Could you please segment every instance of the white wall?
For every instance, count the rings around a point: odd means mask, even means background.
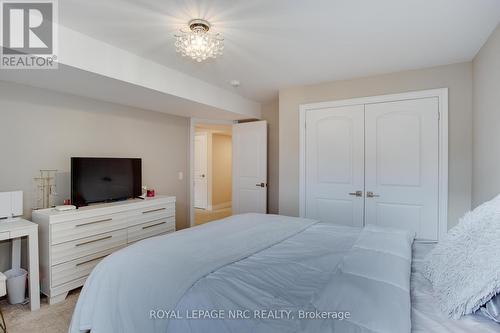
[[[278,214],[279,210],[279,102],[277,97],[275,100],[262,105],[262,119],[268,121],[268,194],[268,213],[273,214]]]
[[[25,217],[30,218],[31,214],[33,187],[33,177],[37,176],[39,169],[57,169],[63,172],[69,172],[71,156],[136,157],[143,158],[143,183],[156,189],[158,193],[177,196],[177,228],[187,227],[187,178],[178,181],[178,172],[182,171],[187,176],[188,164],[188,119],[154,112],[130,108],[98,101],[0,81],[0,191],[24,190]],[[9,244],[3,241],[0,245],[0,270],[5,270],[8,264]]]
[[[474,158],[473,169],[473,192],[472,197],[474,206],[490,199],[494,196],[500,193],[500,24],[482,48],[476,57],[473,62],[473,140],[473,154]]]
[[[308,86],[294,87],[280,90],[279,99],[279,214],[298,216],[299,209],[299,104],[308,103],[396,93],[419,90],[448,87],[449,91],[449,188],[448,227],[452,227],[465,212],[470,209],[471,203],[472,147],[472,63],[463,63],[426,69],[401,72],[343,81],[336,81]]]

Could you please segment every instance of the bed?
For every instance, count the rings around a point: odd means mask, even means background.
[[[429,246],[416,247],[412,255],[413,235],[399,230],[371,226],[361,229],[338,226],[305,219],[271,215],[246,214],[235,216],[187,230],[142,241],[115,253],[103,260],[93,271],[83,288],[74,313],[70,329],[71,333],[91,331],[95,333],[110,332],[370,332],[500,332],[497,325],[481,317],[469,316],[457,322],[447,319],[434,308],[431,289],[419,272],[419,264]]]

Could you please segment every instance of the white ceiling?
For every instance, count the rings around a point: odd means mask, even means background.
[[[60,24],[97,39],[229,90],[234,90],[227,81],[234,79],[241,80],[241,86],[235,90],[238,94],[260,102],[268,101],[275,96],[280,88],[433,66],[471,60],[500,21],[500,0],[250,0],[169,1],[161,0],[59,0]],[[215,30],[223,33],[225,38],[225,51],[223,57],[198,64],[175,53],[173,35],[191,19],[199,17],[209,19]]]

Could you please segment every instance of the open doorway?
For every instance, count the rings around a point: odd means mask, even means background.
[[[198,225],[223,218],[232,215],[232,126],[229,124],[213,124],[200,122],[195,124],[194,129],[193,162],[193,185],[194,225]]]
[[[267,210],[267,121],[254,121],[236,122],[224,120],[204,120],[191,118],[189,136],[190,143],[189,158],[190,162],[189,182],[190,186],[189,195],[189,218],[191,227],[226,217],[234,214],[255,213],[265,214]],[[219,145],[222,140],[223,144]]]

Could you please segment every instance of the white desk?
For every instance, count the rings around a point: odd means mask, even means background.
[[[21,260],[21,238],[26,236],[28,239],[28,249],[29,289],[30,303],[31,311],[39,310],[40,306],[39,266],[38,249],[38,225],[32,222],[19,218],[15,218],[8,220],[0,220],[0,240],[12,240],[12,268],[20,268]]]

